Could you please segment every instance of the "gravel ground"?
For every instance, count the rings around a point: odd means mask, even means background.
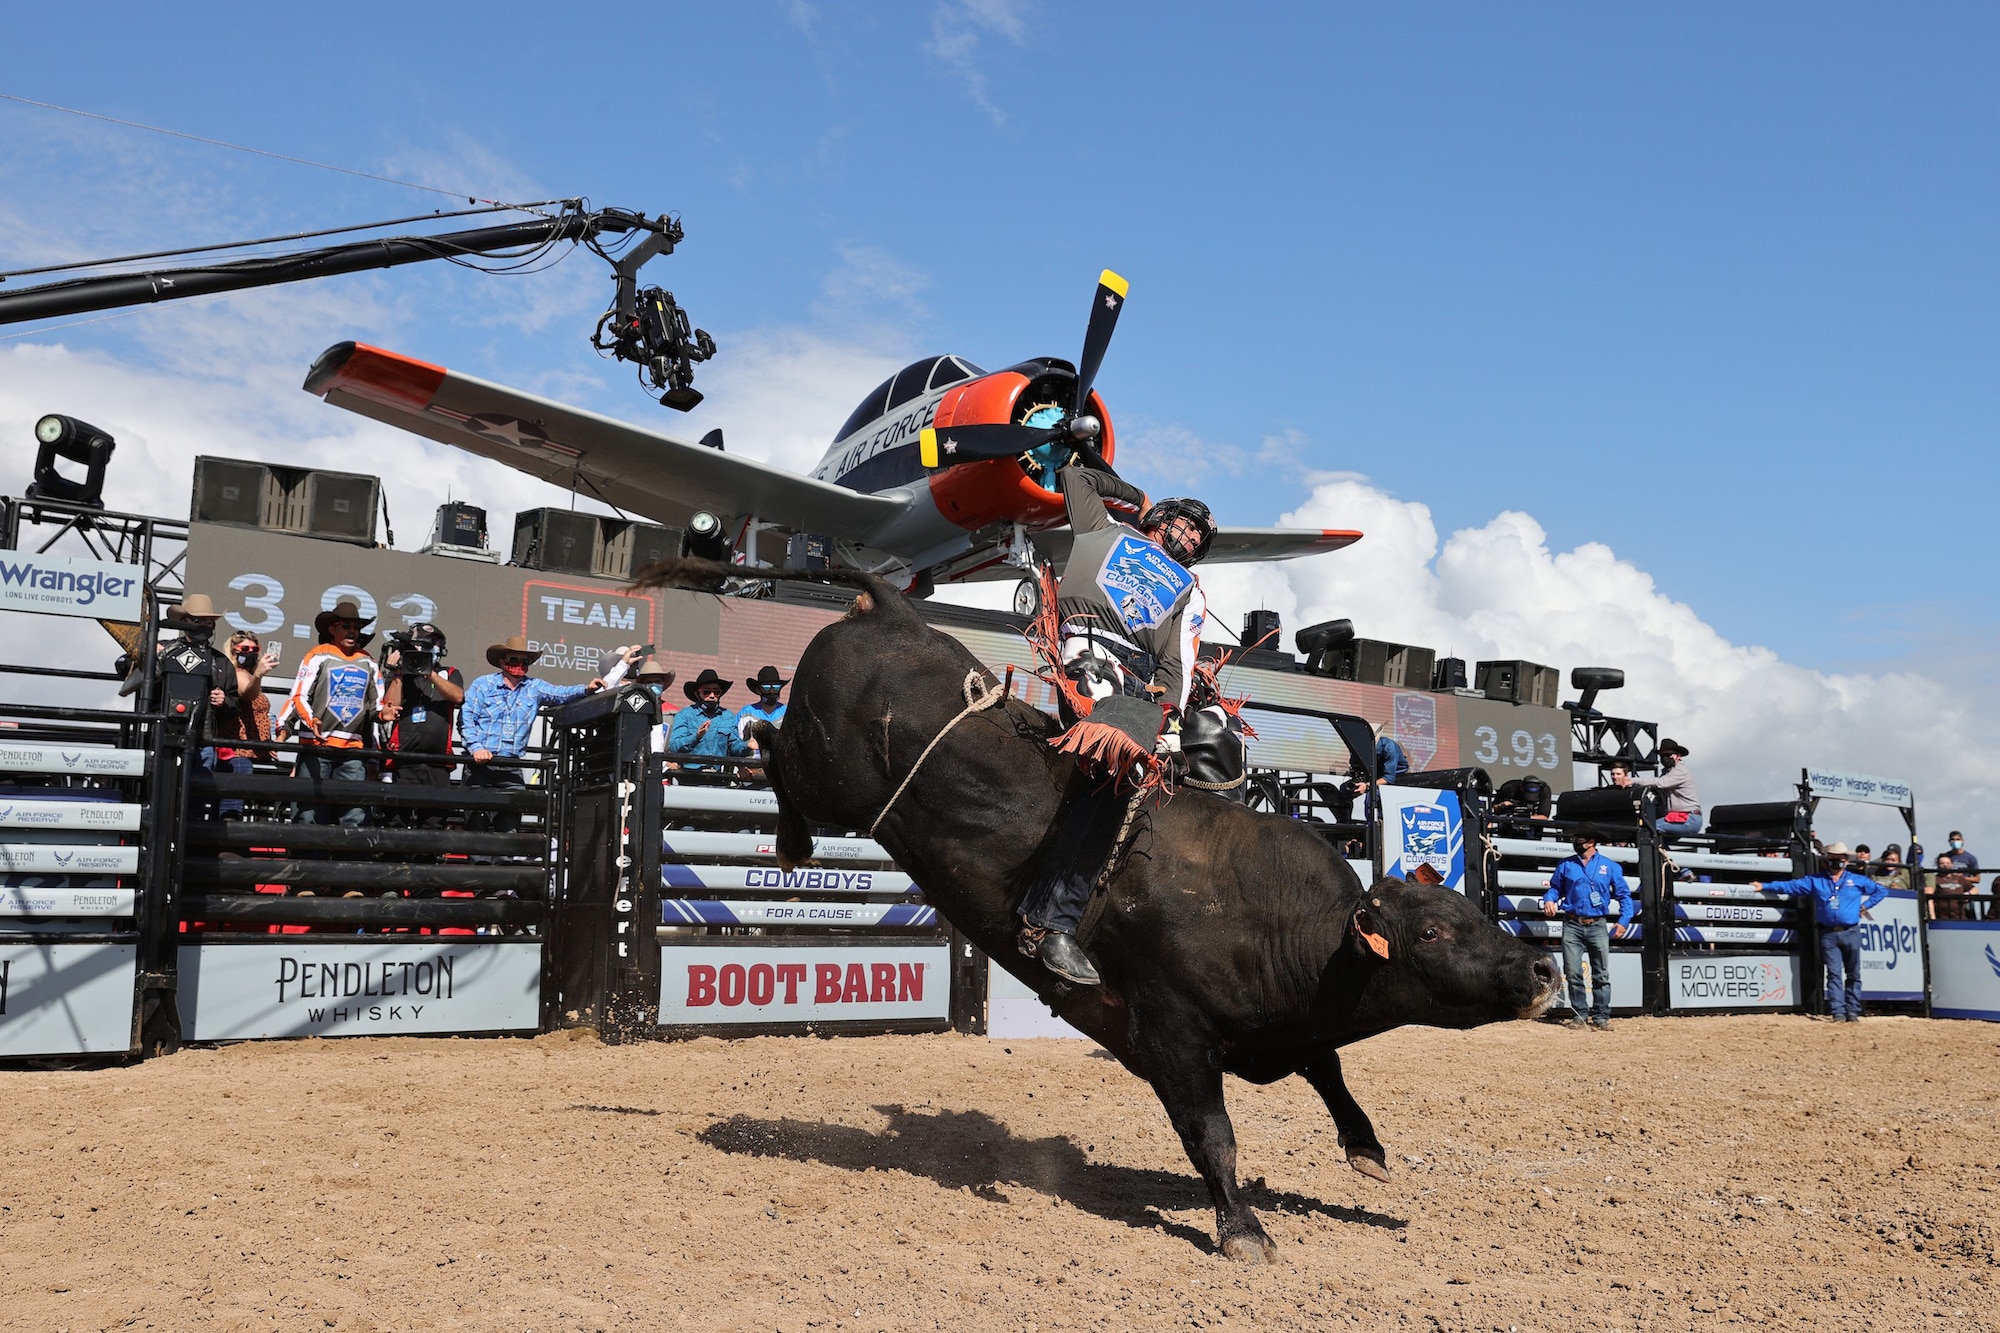
[[[1228,1087],[1251,1197],[1284,1256],[1274,1268],[1245,1268],[1216,1255],[1207,1197],[1150,1091],[1084,1041],[995,1042],[954,1036],[716,1041],[608,1048],[575,1033],[525,1040],[308,1040],[197,1050],[117,1071],[0,1073],[6,1111],[0,1191],[0,1326],[25,1329],[504,1330],[1331,1328],[1484,1330],[1705,1329],[1731,1324],[1802,1329],[1951,1330],[2000,1328],[2000,1027],[1891,1018],[1841,1026],[1775,1017],[1619,1021],[1608,1035],[1518,1023],[1465,1034],[1407,1029],[1348,1050],[1348,1079],[1388,1146],[1394,1181],[1380,1186],[1347,1169],[1326,1113],[1302,1081]]]

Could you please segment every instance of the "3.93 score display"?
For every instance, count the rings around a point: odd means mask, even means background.
[[[1473,762],[1482,766],[1544,769],[1551,773],[1556,772],[1562,759],[1558,735],[1551,731],[1535,732],[1525,729],[1514,729],[1507,738],[1507,748],[1503,754],[1499,729],[1491,726],[1479,726],[1474,731]]]

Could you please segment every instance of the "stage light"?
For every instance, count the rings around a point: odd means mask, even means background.
[[[721,521],[715,514],[699,510],[691,516],[683,533],[681,553],[686,556],[728,563],[731,555],[731,544]]]
[[[26,498],[58,501],[103,509],[101,494],[106,470],[116,443],[109,434],[82,420],[59,414],[41,416],[34,428],[38,446],[32,484],[27,488]],[[84,465],[86,472],[80,481],[63,476],[56,466],[59,459]]]
[[[1313,625],[1296,631],[1294,637],[1295,646],[1306,659],[1306,671],[1327,675],[1330,670],[1330,659],[1337,648],[1353,640],[1355,635],[1351,619],[1338,619]]]
[[[1562,706],[1574,715],[1591,716],[1596,714],[1595,704],[1598,693],[1602,690],[1622,688],[1625,682],[1623,669],[1603,667],[1577,667],[1572,669],[1570,682],[1572,687],[1584,692],[1578,701]]]

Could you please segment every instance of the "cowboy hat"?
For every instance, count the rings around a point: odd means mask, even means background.
[[[373,617],[364,614],[357,602],[351,599],[341,599],[335,606],[318,614],[314,621],[315,630],[324,636],[327,631],[329,624],[336,620],[351,620],[363,627],[373,622]],[[190,598],[190,602],[197,600],[207,600]]]
[[[668,685],[675,679],[676,673],[657,657],[647,657],[634,673],[633,677],[636,681],[660,676]]]
[[[705,686],[718,686],[723,694],[731,688],[730,683],[722,679],[713,668],[704,668],[696,679],[683,685],[684,692],[690,701],[700,703],[699,690]]]
[[[746,678],[745,683],[751,689],[758,690],[768,685],[775,685],[781,687],[788,685],[789,681],[781,677],[777,667],[770,665],[764,665],[755,678]]]
[[[497,667],[501,666],[501,658],[506,655],[526,655],[538,662],[542,654],[531,646],[523,636],[515,635],[503,642],[491,645],[486,649],[486,659],[490,665]]]
[[[1821,855],[1829,857],[1846,857],[1851,855],[1850,850],[1844,842],[1837,841],[1830,844],[1824,845],[1821,850]]]
[[[209,597],[204,594],[197,593],[185,596],[181,602],[169,609],[169,616],[177,619],[198,618],[219,618],[220,614]]]
[[[1675,740],[1670,738],[1661,741],[1657,748],[1657,753],[1662,756],[1688,757],[1690,752],[1686,747]]]

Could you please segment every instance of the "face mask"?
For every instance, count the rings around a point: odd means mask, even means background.
[[[1964,845],[1963,839],[1952,839],[1949,844],[1953,850],[1962,850]]]
[[[235,658],[238,664],[247,667],[254,665],[260,657],[260,650],[254,646],[246,646],[237,650]]]
[[[653,697],[657,698],[661,697],[663,693],[664,685],[657,682],[650,682],[645,685],[647,689]]]
[[[781,688],[765,688],[760,690],[761,700],[767,705],[776,705],[779,701]]]

